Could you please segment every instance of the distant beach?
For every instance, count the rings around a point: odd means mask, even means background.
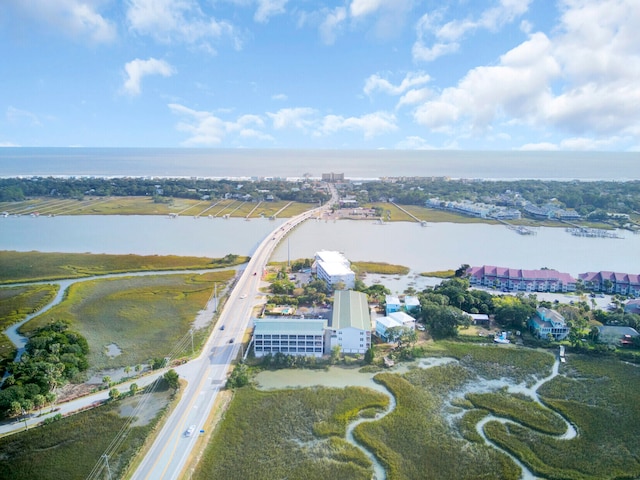
[[[0,177],[35,176],[172,177],[237,178],[320,178],[323,173],[344,173],[345,177],[352,180],[388,177],[441,177],[498,180],[528,179],[593,181],[598,180],[627,181],[640,179],[640,152],[572,152],[468,151],[326,150],[224,149],[92,148],[56,148],[8,147],[0,149]]]

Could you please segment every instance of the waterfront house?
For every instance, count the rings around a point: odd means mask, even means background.
[[[391,313],[401,311],[401,303],[398,296],[391,295],[385,295],[385,312],[387,316]]]
[[[406,295],[404,299],[405,310],[409,313],[412,313],[419,312],[421,307],[420,302],[418,298],[414,296]]]
[[[471,318],[471,324],[486,327],[488,328],[490,325],[490,319],[488,315],[486,314],[472,314],[468,313],[467,315]]]
[[[532,332],[540,338],[544,339],[549,338],[549,335],[553,336],[554,340],[558,341],[562,340],[568,336],[570,330],[563,316],[557,311],[543,307],[539,307],[536,311],[536,314],[528,320],[527,325]]]
[[[390,328],[402,327],[408,329],[415,330],[416,323],[414,318],[406,313],[401,311],[391,312],[388,316],[378,317],[376,319],[376,326],[375,330],[377,336],[385,341],[389,341],[387,333]]]
[[[599,334],[598,337],[598,342],[610,345],[619,346],[628,346],[633,344],[633,338],[640,335],[634,328],[626,326],[615,326],[606,325],[598,327]]]

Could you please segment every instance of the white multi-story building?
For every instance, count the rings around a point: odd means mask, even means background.
[[[297,355],[322,357],[328,344],[330,333],[326,328],[327,324],[326,320],[308,319],[260,319],[255,321],[255,327],[253,335],[254,353],[256,357],[280,352],[287,355]]]
[[[330,345],[332,350],[337,345],[342,353],[357,353],[364,354],[371,346],[371,334],[372,326],[371,317],[366,294],[359,292],[345,290],[335,291],[332,322],[329,328],[331,332]]]
[[[315,265],[318,278],[325,280],[329,286],[334,287],[339,283],[343,283],[345,289],[352,289],[355,285],[355,273],[351,270],[349,261],[340,252],[330,251],[320,251],[315,253]]]

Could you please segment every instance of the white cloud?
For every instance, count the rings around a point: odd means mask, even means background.
[[[101,2],[89,0],[32,0],[28,1],[20,0],[8,0],[15,6],[27,14],[44,22],[69,35],[76,37],[87,37],[95,43],[107,43],[112,41],[116,38],[117,32],[114,24],[99,13],[97,7]]]
[[[136,59],[125,64],[125,70],[127,77],[124,83],[123,88],[124,92],[130,95],[139,95],[141,92],[141,82],[144,77],[150,75],[161,75],[165,77],[172,76],[175,72],[173,67],[165,61],[152,58],[146,60]]]
[[[138,34],[149,35],[159,41],[168,43],[175,41],[198,45],[215,54],[213,47],[207,42],[212,39],[230,38],[236,48],[240,48],[242,42],[234,27],[226,21],[219,21],[204,14],[195,0],[128,0],[127,19],[130,30]]]
[[[258,0],[258,7],[256,11],[254,16],[254,20],[260,23],[264,23],[268,22],[269,18],[275,15],[281,14],[285,12],[285,7],[289,0]]]
[[[271,136],[259,130],[264,126],[264,120],[258,115],[242,115],[234,121],[226,121],[207,111],[197,111],[179,104],[169,104],[170,111],[184,119],[176,125],[177,130],[189,134],[188,138],[183,144],[187,146],[202,146],[217,145],[221,143],[231,134],[241,138],[252,138],[267,141],[274,141]]]
[[[337,115],[329,115],[325,116],[319,129],[315,135],[326,135],[335,133],[342,130],[358,131],[363,133],[364,137],[368,139],[378,135],[397,130],[398,129],[395,115],[385,112],[375,112],[370,114],[366,114],[359,117],[345,117]]]
[[[5,147],[19,147],[20,145],[12,143],[13,142],[0,141],[0,148]]]
[[[480,29],[494,32],[526,13],[532,0],[500,0],[496,6],[484,10],[477,19],[468,18],[462,19],[457,19],[441,24],[444,12],[440,10],[423,15],[416,25],[417,39],[413,46],[412,53],[415,61],[432,61],[442,56],[457,52],[460,48],[460,42],[468,33]],[[427,39],[434,37],[433,43],[429,47]]]
[[[371,75],[365,82],[364,93],[369,96],[374,92],[379,91],[392,95],[399,95],[405,92],[409,89],[413,87],[422,85],[430,81],[430,76],[423,72],[409,72],[399,85],[394,85],[388,80],[377,74]]]
[[[347,17],[347,10],[343,7],[337,7],[328,13],[319,28],[320,35],[323,41],[326,45],[330,45],[334,43],[337,35],[337,32],[345,21]]]
[[[560,75],[560,67],[551,55],[552,45],[548,38],[542,33],[536,33],[524,42],[501,57],[498,65],[477,67],[468,72],[456,87],[445,88],[439,96],[419,106],[415,113],[415,118],[419,123],[438,130],[451,128],[459,120],[468,119],[474,130],[483,131],[497,118],[516,118],[525,123],[539,114],[539,110],[548,100],[550,94],[549,83]]]
[[[355,17],[364,16],[375,12],[379,9],[385,4],[385,0],[353,0],[350,5],[350,12],[351,16]]]
[[[302,129],[304,130],[313,126],[315,120],[308,117],[314,117],[317,113],[315,109],[304,107],[299,107],[295,108],[289,108],[281,109],[274,113],[266,113],[273,120],[273,126],[275,129],[294,128]]]
[[[286,94],[282,94],[282,93],[280,94],[276,94],[272,95],[271,99],[273,100],[280,101],[285,101],[289,98],[288,97]]]
[[[413,89],[406,92],[399,100],[396,106],[396,109],[406,106],[416,105],[421,103],[425,101],[433,95],[432,89],[424,88],[419,89]]]
[[[33,126],[41,126],[42,124],[39,116],[29,111],[16,108],[12,106],[8,106],[6,112],[6,117],[8,122],[14,124],[19,124]]]

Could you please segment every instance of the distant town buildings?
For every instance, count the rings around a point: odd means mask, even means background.
[[[533,218],[542,220],[546,219],[570,221],[575,220],[579,220],[582,216],[574,210],[566,210],[555,204],[547,204],[541,207],[535,205],[531,203],[526,203],[523,207],[524,214]]]
[[[322,176],[322,181],[329,182],[339,182],[344,181],[344,173],[336,173],[330,172],[332,173],[323,173]]]
[[[352,289],[355,285],[355,272],[352,271],[350,262],[340,252],[330,251],[320,251],[315,253],[315,261],[314,266],[318,278],[325,280],[330,287],[335,288],[336,284],[342,283],[344,289]]]
[[[477,203],[466,201],[461,202],[449,201],[444,201],[437,198],[432,198],[426,201],[426,206],[430,208],[446,210],[470,216],[482,218],[501,220],[512,220],[521,218],[521,213],[518,209],[481,203]]]

